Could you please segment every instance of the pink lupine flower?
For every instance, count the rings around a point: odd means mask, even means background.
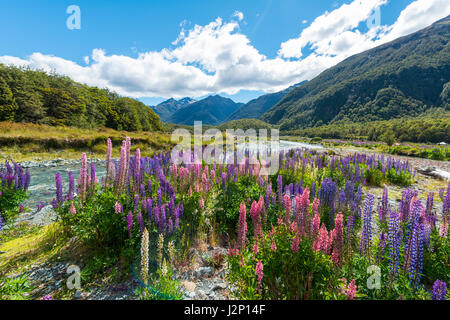
[[[172,175],[175,182],[177,178],[177,176],[178,175],[177,172],[178,172],[177,165],[176,163],[173,163],[172,168]],[[180,173],[181,175],[181,171],[180,169]]]
[[[254,235],[255,239],[258,239],[261,235],[262,237],[262,230],[260,214],[259,215],[260,208],[259,204],[255,201],[254,200],[251,206],[250,214],[253,224]]]
[[[355,279],[353,279],[348,286],[346,292],[344,293],[347,297],[347,299],[352,300],[355,298],[357,290],[357,287],[355,283]]]
[[[72,201],[70,208],[70,214],[75,215],[77,212],[75,207]]]
[[[298,226],[297,228],[297,224],[295,221],[291,223],[290,226],[290,232],[292,233],[297,230]]]
[[[447,238],[448,230],[448,222],[444,220],[444,222],[443,220],[440,226],[439,233],[440,237]]]
[[[273,238],[272,237],[271,250],[275,252],[276,250],[277,252],[276,242],[275,244],[275,239]]]
[[[193,192],[192,191],[192,187],[189,187],[188,194],[189,197],[192,197]]]
[[[258,241],[256,238],[253,246],[253,252],[255,255],[258,254],[259,250]]]
[[[259,287],[261,288],[262,287],[263,271],[263,265],[261,261],[262,260],[258,260],[256,267],[256,274],[258,278]]]
[[[115,211],[115,213],[123,213],[123,206],[117,201],[114,207]]]
[[[314,216],[312,224],[311,233],[312,238],[315,239],[317,236],[319,231],[320,225],[320,216],[318,212],[314,215]],[[313,205],[314,207],[314,204]]]
[[[296,235],[293,240],[292,242],[292,246],[291,247],[292,251],[296,253],[297,251],[298,253],[299,248],[299,244],[300,240],[298,235]]]
[[[85,200],[89,177],[88,172],[87,158],[86,153],[82,153],[81,160],[80,176],[79,180],[80,190],[80,196],[82,200]]]
[[[199,205],[200,209],[204,209],[205,206],[203,198],[201,197],[199,201]]]
[[[314,198],[312,208],[313,215],[317,214],[319,211],[320,200],[316,198]]]
[[[336,263],[338,264],[339,263],[343,253],[343,245],[344,241],[343,236],[343,217],[342,213],[340,213],[336,216],[335,221],[335,228],[332,233],[332,241],[334,245],[332,256],[332,260]]]
[[[319,234],[316,240],[313,245],[313,250],[317,251],[321,251],[327,254],[329,253],[329,235],[327,230],[324,224],[322,224],[322,226],[320,230],[319,229]]]
[[[243,201],[240,206],[240,212],[238,228],[238,245],[240,250],[244,250],[246,243],[247,226],[246,217],[246,209],[245,202]]]
[[[284,197],[285,216],[285,223],[288,224],[290,220],[291,206],[291,200],[289,195],[287,193]]]

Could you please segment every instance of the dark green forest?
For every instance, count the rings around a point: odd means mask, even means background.
[[[55,74],[48,74],[42,71],[34,71],[27,69],[0,65],[0,121],[29,122],[56,126],[60,125],[87,128],[106,127],[118,130],[135,131],[153,131],[162,129],[161,121],[154,111],[141,102],[133,99],[121,96],[107,89],[101,89],[80,84],[66,77]]]
[[[337,123],[297,130],[283,131],[283,134],[297,135],[308,137],[319,137],[327,139],[349,139],[379,141],[386,142],[390,144],[394,142],[412,142],[429,143],[450,142],[450,113],[441,108],[430,110],[430,111],[418,118],[404,118],[380,121],[375,121],[360,123]]]

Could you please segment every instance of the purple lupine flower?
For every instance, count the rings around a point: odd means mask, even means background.
[[[267,210],[269,206],[270,202],[270,198],[272,191],[272,185],[271,183],[267,185],[266,190],[265,208]]]
[[[94,188],[95,188],[95,184],[97,183],[96,171],[95,167],[95,163],[93,162],[91,162],[91,170],[90,177],[91,187]]]
[[[130,211],[128,215],[127,216],[127,230],[128,228],[129,235],[131,238],[131,233],[133,225],[133,215],[131,211]]]
[[[169,235],[173,233],[173,229],[174,229],[172,218],[170,217],[168,221],[168,231]]]
[[[144,232],[144,228],[145,228],[143,217],[141,212],[139,212],[137,218],[141,234]]]
[[[3,219],[1,213],[0,216],[0,232],[3,228],[4,224],[3,223]]]
[[[372,227],[371,222],[373,202],[374,198],[373,194],[368,194],[366,198],[364,209],[364,220],[363,231],[361,235],[361,240],[360,249],[361,253],[368,254],[370,253],[371,242],[372,232]]]
[[[424,240],[425,242],[424,233],[424,227],[422,223],[416,222],[414,225],[413,231],[411,235],[411,252],[408,267],[410,274],[410,279],[412,284],[416,287],[419,285],[421,279],[422,273],[423,264],[423,260]]]
[[[434,193],[432,192],[430,192],[427,197],[426,210],[425,208],[426,215],[426,219],[429,225],[431,225],[434,229],[436,222],[436,217],[433,211]]]
[[[166,225],[167,221],[166,216],[166,210],[165,206],[166,206],[165,204],[161,206],[160,211],[160,217],[159,221],[160,225],[160,232],[165,232],[167,226]]]
[[[399,238],[399,216],[397,212],[389,210],[389,223],[388,236],[389,258],[390,262],[389,263],[389,268],[392,279],[396,279],[398,272],[400,255],[399,251],[400,247],[401,238]]]
[[[277,180],[278,186],[277,184],[278,190],[277,188],[278,192],[278,200],[280,204],[281,204],[283,200],[282,193],[283,185],[282,176],[280,175],[279,174]]]
[[[57,207],[58,207],[63,203],[62,188],[62,178],[60,173],[57,173],[55,178],[56,184],[56,197]]]
[[[69,177],[69,187],[68,194],[67,196],[68,200],[73,200],[74,196],[74,192],[75,184],[74,175],[72,171],[69,171],[68,175]]]
[[[153,208],[152,207],[153,201],[150,197],[148,200],[147,198],[146,210],[147,208],[148,222],[149,222],[149,224],[152,219]]]
[[[137,211],[139,207],[139,195],[136,194],[134,197],[134,210]]]
[[[40,201],[37,207],[37,209],[36,213],[40,212],[46,205],[46,203],[42,201]]]
[[[152,194],[152,181],[150,178],[148,181],[148,189],[149,195],[151,198]]]
[[[447,286],[445,282],[438,279],[434,282],[432,293],[432,300],[446,300],[447,290]]]
[[[153,218],[156,226],[159,228],[160,218],[159,216],[160,212],[160,211],[158,206],[155,206],[153,210]]]
[[[379,218],[382,223],[386,221],[386,218],[388,210],[388,189],[386,188],[384,188],[382,198],[382,203],[379,212]]]
[[[346,229],[346,244],[349,249],[352,245],[352,243],[354,224],[354,216],[350,215],[348,217]]]
[[[23,213],[25,208],[24,207],[22,204],[19,204],[19,213]]]
[[[157,191],[157,200],[158,206],[161,206],[162,204],[162,190],[160,187]]]

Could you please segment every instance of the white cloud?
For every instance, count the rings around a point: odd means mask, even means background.
[[[172,44],[176,47],[142,53],[135,58],[123,55],[108,55],[104,50],[94,49],[90,57],[84,57],[85,67],[72,61],[50,55],[34,53],[25,59],[8,56],[0,56],[0,63],[9,64],[57,72],[71,77],[76,81],[100,87],[107,87],[123,95],[135,97],[173,97],[177,98],[187,96],[198,97],[213,93],[223,93],[234,94],[241,90],[260,90],[268,92],[278,91],[303,80],[310,80],[324,70],[338,63],[351,55],[371,48],[382,43],[418,30],[450,14],[450,2],[446,0],[417,0],[403,10],[396,22],[390,26],[380,26],[363,33],[356,28],[369,17],[374,9],[386,4],[386,0],[354,0],[353,2],[342,6],[317,18],[301,32],[298,38],[291,39],[281,44],[278,56],[269,58],[259,52],[250,42],[247,36],[239,32],[239,23],[243,18],[243,14],[233,21],[224,22],[220,17],[204,26],[197,25],[187,30],[187,21],[182,22],[179,36]],[[308,55],[302,55],[302,51],[306,46],[313,51]]]
[[[233,14],[232,17],[236,17],[239,21],[242,21],[244,18],[244,14],[241,12],[236,10]]]

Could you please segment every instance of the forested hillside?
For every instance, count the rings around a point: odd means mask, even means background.
[[[370,121],[377,121],[419,116],[429,109],[439,107],[450,111],[449,99],[450,85],[450,16],[422,30],[349,58],[329,69],[307,83],[295,89],[261,117],[263,121],[274,124],[279,124],[283,130],[295,130],[341,123],[364,123]]]
[[[8,67],[0,64],[0,121],[28,122],[40,124],[73,126],[84,128],[106,127],[118,130],[135,131],[146,131],[161,130],[161,122],[159,116],[151,109],[141,102],[130,98],[120,96],[109,90],[83,85],[63,76],[13,67]]]

